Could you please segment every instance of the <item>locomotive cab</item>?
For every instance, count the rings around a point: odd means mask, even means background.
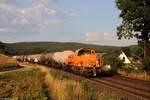
[[[78,56],[79,56],[87,54],[96,54],[94,50],[90,49],[87,49],[83,48],[78,50],[74,53]]]

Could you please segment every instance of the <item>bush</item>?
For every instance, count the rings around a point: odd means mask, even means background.
[[[123,60],[121,60],[118,58],[112,58],[111,65],[110,63],[111,67],[111,72],[113,73],[117,73],[117,70],[121,68],[123,66],[124,66]]]
[[[5,44],[0,41],[0,53],[5,53]]]
[[[143,69],[146,71],[150,71],[150,58],[148,59],[143,61]]]
[[[103,56],[104,61],[103,59],[104,63],[104,65],[110,65],[111,67],[111,68],[110,72],[113,73],[117,73],[117,70],[123,66],[124,66],[124,62],[123,64],[124,60],[120,60],[119,57],[118,57],[121,52],[117,50],[118,51],[114,51],[107,54]]]

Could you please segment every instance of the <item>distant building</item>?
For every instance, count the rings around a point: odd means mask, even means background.
[[[123,51],[119,50],[114,50],[116,51],[108,52],[108,53],[103,55],[104,66],[105,64],[107,68],[108,67],[111,66],[115,63],[114,60],[115,59],[117,58],[124,61],[123,63],[129,65],[127,64],[131,64],[131,62],[127,56]]]
[[[123,51],[122,51],[120,55],[119,56],[120,60],[123,60],[125,64],[131,64],[131,62],[128,58]]]

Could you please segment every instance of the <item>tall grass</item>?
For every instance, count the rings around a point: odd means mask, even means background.
[[[120,74],[123,76],[132,78],[142,80],[146,80],[150,81],[150,74],[146,73],[148,72],[143,71],[143,72],[132,71],[128,71],[121,69],[123,70],[119,69],[118,72]]]
[[[73,79],[74,78],[68,75],[62,71],[53,69],[50,69],[50,72],[47,79],[48,79],[47,81],[49,84],[49,88],[51,92],[51,97],[55,100],[120,100],[122,97],[117,96],[111,93],[110,91],[106,90],[101,90],[101,91],[96,88],[98,87],[96,87],[91,84],[91,85],[87,82],[83,80],[81,81],[77,81]]]
[[[18,100],[37,100],[37,99],[41,100],[46,99],[46,96],[43,89],[44,85],[44,76],[43,74],[38,71],[40,70],[34,69],[25,69],[27,68],[19,70],[18,71],[14,71],[7,73],[8,72],[1,74],[0,75],[0,98],[3,99],[8,98]]]
[[[19,66],[16,60],[8,57],[3,58],[5,57],[0,57],[6,60],[4,61],[0,61],[0,72],[5,71],[7,71],[16,69],[23,68]]]

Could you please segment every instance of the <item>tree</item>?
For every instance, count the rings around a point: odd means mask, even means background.
[[[5,44],[0,41],[0,53],[4,53],[5,51]]]
[[[119,10],[121,10],[120,15],[118,15],[122,18],[122,22],[121,25],[117,27],[117,33],[118,39],[120,39],[124,37],[125,39],[129,39],[135,37],[137,38],[139,44],[143,46],[143,51],[145,60],[147,58],[149,53],[148,52],[148,47],[150,43],[150,0],[116,0],[116,5]]]
[[[131,51],[129,47],[122,47],[121,49],[127,56],[131,56]]]
[[[33,48],[31,52],[29,53],[33,54],[37,54],[45,52],[44,51],[44,49],[42,48]]]

